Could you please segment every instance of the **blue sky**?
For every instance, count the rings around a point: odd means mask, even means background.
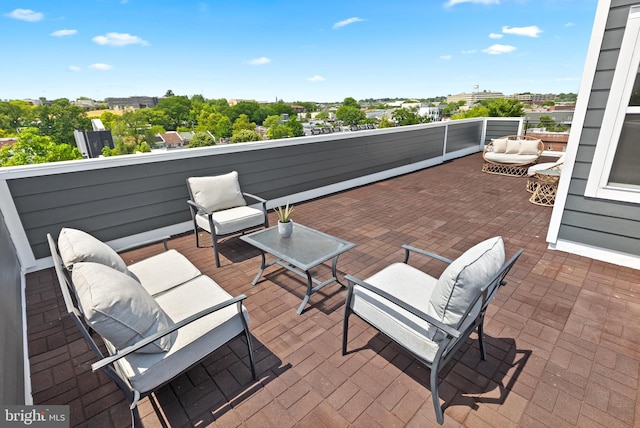
[[[137,95],[162,96],[169,88],[177,95],[201,94],[206,98],[237,98],[264,101],[341,101],[345,98],[423,98],[474,91],[474,87],[511,94],[518,92],[578,92],[598,0],[344,0],[340,1],[242,0],[225,1],[105,0],[64,1],[36,0],[32,1],[2,1],[0,33],[5,62],[0,69],[0,99],[89,97],[95,99]]]

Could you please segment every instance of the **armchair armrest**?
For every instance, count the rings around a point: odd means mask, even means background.
[[[203,310],[153,335],[143,339],[130,346],[119,351],[115,354],[95,362],[91,366],[94,372],[116,361],[169,334],[207,315],[234,304],[238,304],[238,310],[241,314],[241,303],[247,296],[242,294]]]
[[[210,216],[211,215],[214,213],[210,211],[204,207],[191,200],[187,200],[187,203],[192,207],[197,209],[195,210],[201,211]]]
[[[353,286],[356,284],[372,292],[397,305],[407,311],[420,318],[442,331],[451,338],[459,338],[462,334],[461,332],[443,323],[414,307],[408,304],[368,283],[350,275],[345,275],[345,277],[348,281],[349,290],[349,294],[353,294]]]
[[[404,263],[407,263],[409,258],[410,252],[415,252],[419,254],[427,256],[443,262],[449,264],[450,264],[454,261],[434,253],[414,247],[407,245],[402,245],[402,247],[405,251],[405,258]]]
[[[267,201],[264,199],[260,197],[249,193],[243,192],[242,192],[244,196],[245,196],[263,204],[266,204]]]

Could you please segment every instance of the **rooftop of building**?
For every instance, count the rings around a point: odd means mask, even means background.
[[[480,361],[477,338],[474,334],[443,372],[440,394],[445,406],[445,426],[486,427],[632,427],[640,425],[640,328],[636,325],[640,311],[640,271],[548,249],[545,238],[552,209],[529,203],[524,179],[481,173],[482,156],[478,153],[422,170],[295,205],[295,221],[358,244],[339,258],[338,272],[364,278],[390,263],[402,260],[401,244],[409,244],[454,258],[482,239],[502,234],[508,257],[521,247],[525,250],[490,307],[485,322],[487,361]],[[284,427],[302,426],[347,427],[437,426],[428,385],[428,370],[387,338],[352,316],[348,356],[341,355],[343,309],[346,291],[335,283],[312,296],[308,308],[300,315],[295,314],[306,287],[299,277],[272,268],[254,288],[251,284],[260,264],[259,251],[233,236],[220,245],[222,267],[216,269],[211,248],[196,248],[192,233],[170,238],[168,247],[177,249],[232,295],[245,293],[256,350],[258,381],[253,381],[246,365],[246,349],[238,338],[139,404],[143,426]],[[95,360],[67,313],[52,269],[27,274],[26,294],[29,354],[34,403],[71,405],[71,426],[128,426],[130,412],[122,394],[103,373],[91,373],[90,364]],[[160,243],[122,254],[128,264],[164,250]],[[413,258],[414,265],[437,277],[443,266]],[[321,267],[315,272],[321,276],[330,269]]]

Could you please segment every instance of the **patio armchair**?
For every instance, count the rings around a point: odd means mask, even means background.
[[[122,391],[130,404],[132,426],[140,426],[137,404],[140,398],[150,394],[199,363],[217,349],[240,335],[245,334],[252,377],[256,379],[252,340],[248,326],[248,312],[241,302],[247,297],[243,295],[232,297],[210,278],[204,275],[182,255],[175,250],[167,251],[127,266],[119,255],[107,245],[87,233],[74,229],[62,228],[57,243],[49,233],[47,237],[57,277],[67,310],[98,360],[91,365],[93,371],[102,370]],[[103,354],[101,344],[93,339],[94,332],[99,335],[108,355]]]
[[[431,392],[437,420],[440,425],[445,421],[438,393],[439,373],[474,330],[478,331],[479,346],[482,359],[486,359],[483,337],[483,322],[487,306],[496,294],[499,287],[507,283],[503,280],[522,252],[522,248],[505,263],[504,243],[501,237],[495,237],[477,244],[454,261],[414,247],[404,245],[405,255],[404,262],[392,264],[364,280],[348,275],[348,291],[344,312],[342,354],[347,354],[349,316],[355,314],[409,352],[431,370],[430,377]],[[408,261],[411,252],[430,257],[449,264],[439,278],[435,278],[409,265]]]
[[[211,234],[216,266],[220,268],[220,261],[218,249],[218,242],[220,238],[255,229],[269,226],[265,200],[257,196],[241,191],[238,179],[238,173],[234,171],[223,175],[203,177],[187,177],[187,185],[190,197],[188,201],[192,217],[196,242],[196,246],[200,248],[199,237],[199,230],[203,230]],[[253,201],[252,205],[247,204],[245,197]]]
[[[547,170],[553,170],[561,172],[563,167],[564,161],[564,154],[555,162],[545,162],[536,164],[529,167],[527,173],[528,178],[526,186],[526,190],[530,193],[534,193],[538,185],[538,181],[535,176],[537,172]]]
[[[486,145],[483,151],[483,162],[482,171],[487,173],[505,175],[518,176],[522,176],[526,175],[528,168],[536,163],[544,150],[544,144],[540,139],[524,135],[520,136],[514,135],[511,135],[494,139]]]

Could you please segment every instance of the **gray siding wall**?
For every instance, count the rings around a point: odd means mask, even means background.
[[[476,120],[412,126],[382,130],[359,131],[331,138],[320,136],[302,139],[300,144],[277,145],[267,142],[254,145],[252,149],[225,153],[208,150],[200,157],[174,157],[169,161],[163,161],[77,171],[61,174],[36,175],[6,180],[35,259],[47,258],[49,252],[46,242],[46,233],[56,235],[63,226],[83,229],[105,242],[185,222],[191,219],[186,202],[188,195],[185,182],[187,177],[220,174],[235,170],[239,172],[242,190],[270,200],[425,161],[442,158],[445,148],[445,126],[448,134],[446,152],[472,148],[482,149],[481,138],[485,120]]]
[[[637,4],[639,0],[613,0],[611,7],[599,56],[593,84],[589,99],[585,120],[570,184],[566,203],[558,235],[559,239],[580,243],[640,256],[640,205],[606,200],[585,198],[584,193],[598,138],[628,15],[630,5]]]
[[[21,282],[21,270],[4,218],[0,212],[0,296],[0,334],[0,404],[24,404],[25,392],[24,388],[23,341]]]

